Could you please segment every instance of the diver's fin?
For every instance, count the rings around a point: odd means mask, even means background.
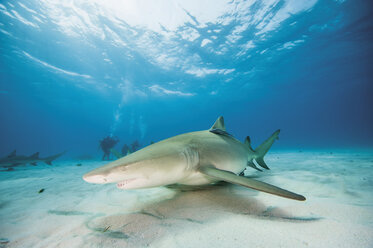
[[[277,130],[265,141],[255,149],[256,157],[255,159],[258,164],[262,167],[269,170],[269,168],[264,161],[264,157],[276,139],[278,139],[278,136],[280,132],[280,130]]]
[[[247,162],[247,165],[259,171],[263,171],[259,168],[258,168],[252,160],[251,160]]]
[[[200,172],[216,179],[228,182],[257,190],[283,197],[296,200],[303,201],[307,199],[304,196],[291,192],[269,184],[249,178],[239,176],[229,171],[220,170],[212,166],[204,166],[199,168]]]
[[[110,152],[114,154],[117,158],[118,159],[122,157],[123,157],[121,153],[113,148],[109,150],[111,151]]]
[[[251,140],[249,136],[247,136],[244,142],[245,145],[252,151],[254,151],[251,146]]]
[[[32,159],[38,159],[39,157],[39,152],[37,152],[35,153],[28,158]]]
[[[16,156],[16,150],[15,150],[11,152],[7,157],[10,158]]]

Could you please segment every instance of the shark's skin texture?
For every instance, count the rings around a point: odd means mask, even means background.
[[[9,168],[15,167],[16,166],[20,166],[28,164],[37,165],[37,163],[42,162],[51,165],[53,160],[54,160],[63,155],[65,153],[60,153],[55,155],[43,158],[39,158],[39,152],[36,153],[30,156],[18,155],[16,155],[16,151],[15,150],[7,156],[2,158],[0,158],[0,167]]]
[[[92,171],[84,175],[83,178],[86,182],[101,184],[110,183],[116,183],[118,188],[123,189],[132,189],[145,188],[177,184],[186,185],[193,185],[197,186],[211,184],[220,181],[225,181],[233,183],[293,199],[300,200],[305,200],[304,197],[258,181],[239,176],[251,162],[257,168],[252,159],[257,159],[258,164],[265,168],[268,168],[263,161],[263,157],[277,136],[279,131],[276,132],[255,151],[251,148],[249,138],[243,143],[226,133],[223,118],[220,116],[211,129],[204,131],[191,132],[175,136],[153,144],[131,154]]]

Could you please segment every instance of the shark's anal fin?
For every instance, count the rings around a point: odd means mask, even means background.
[[[248,161],[247,164],[249,166],[257,170],[262,172],[262,170],[256,166],[254,162],[251,160],[252,161]]]
[[[204,174],[217,179],[250,188],[279,196],[291,199],[302,201],[307,200],[304,196],[291,192],[269,184],[249,178],[238,176],[230,171],[220,170],[212,166],[204,166],[199,168],[199,171]]]

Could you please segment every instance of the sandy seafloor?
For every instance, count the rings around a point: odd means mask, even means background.
[[[80,177],[86,172],[105,163],[101,161],[56,161],[53,166],[41,165],[34,167],[30,166],[17,168],[13,171],[0,171],[0,247],[208,247],[373,247],[373,152],[298,152],[270,152],[266,157],[267,164],[271,167],[271,171],[261,172],[249,171],[262,180],[306,196],[308,201],[300,202],[286,199],[259,192],[242,187],[229,185],[215,186],[205,190],[180,192],[166,188],[159,188],[125,191],[117,189],[115,185],[95,185],[84,182]],[[43,188],[44,192],[38,193]]]

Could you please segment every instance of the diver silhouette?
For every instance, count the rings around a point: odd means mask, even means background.
[[[110,160],[110,156],[111,152],[110,150],[119,142],[119,139],[117,138],[113,138],[110,136],[108,136],[101,140],[100,141],[100,146],[102,150],[104,153],[102,159],[103,160]]]

